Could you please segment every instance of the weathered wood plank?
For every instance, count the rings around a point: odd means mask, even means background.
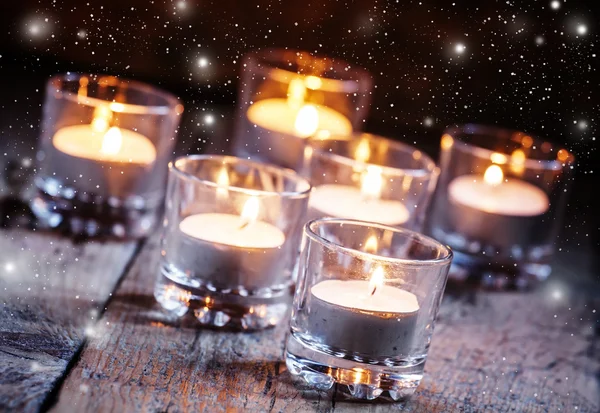
[[[66,371],[69,362],[80,348],[87,334],[91,332],[89,328],[100,316],[108,299],[136,249],[136,243],[112,243],[88,242],[78,245],[66,239],[51,235],[17,230],[0,231],[0,410],[37,412]]]
[[[158,253],[155,239],[143,251],[116,294],[100,324],[97,335],[88,342],[78,363],[64,382],[54,411],[237,411],[384,411],[402,409],[400,404],[352,403],[342,400],[332,392],[317,392],[293,382],[282,361],[283,343],[287,328],[283,326],[261,333],[241,334],[196,329],[187,322],[180,323],[166,317],[154,302],[152,291],[157,265]],[[551,292],[541,291],[537,294],[479,294],[454,299],[450,296],[445,300],[426,368],[426,376],[415,396],[403,409],[410,412],[531,411],[535,412],[564,411],[593,412],[600,410],[600,343],[593,328],[598,303],[559,298]]]

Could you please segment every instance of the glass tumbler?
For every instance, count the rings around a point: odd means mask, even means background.
[[[179,122],[183,107],[175,96],[147,84],[103,75],[86,75],[69,73],[52,77],[47,84],[38,154],[38,172],[36,176],[37,195],[32,202],[32,209],[44,225],[93,236],[102,235],[121,237],[141,237],[151,232],[161,215],[166,183],[167,163],[171,157]]]
[[[430,238],[410,230],[351,220],[325,218],[311,221],[305,225],[291,320],[291,330],[286,349],[286,364],[290,372],[303,378],[309,384],[326,390],[336,382],[353,397],[371,399],[381,396],[399,400],[411,395],[420,382],[433,332],[435,318],[440,304],[452,258],[450,249]]]
[[[324,56],[316,56],[304,51],[280,49],[268,49],[248,54],[244,56],[238,102],[238,114],[234,148],[235,155],[295,169],[302,158],[306,138],[313,136],[326,138],[332,134],[344,135],[359,129],[367,115],[372,87],[371,77],[365,70],[338,59]]]
[[[526,288],[547,277],[551,272],[550,262],[555,246],[565,203],[570,187],[574,164],[574,156],[565,149],[522,132],[489,126],[469,124],[448,129],[441,139],[440,177],[426,229],[430,235],[453,248],[455,256],[451,279],[480,283],[484,287],[494,289]]]
[[[328,140],[312,140],[307,144],[302,174],[308,177],[313,186],[309,206],[308,219],[315,219],[323,217],[334,217],[376,222],[388,225],[399,226],[418,231],[422,229],[424,219],[439,173],[432,159],[416,148],[384,137],[363,133],[340,138],[335,136]]]
[[[284,316],[289,306],[293,291],[292,273],[297,262],[302,228],[311,187],[309,183],[291,170],[232,157],[211,155],[194,155],[179,158],[169,165],[169,175],[163,233],[161,243],[161,262],[154,296],[164,308],[179,316],[190,312],[201,324],[236,329],[259,329],[276,325]]]

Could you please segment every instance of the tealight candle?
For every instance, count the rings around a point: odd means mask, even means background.
[[[169,165],[169,178],[161,250],[160,269],[155,287],[155,297],[164,308],[179,316],[191,312],[202,325],[248,329],[259,329],[274,326],[286,316],[294,284],[293,274],[299,252],[300,228],[304,221],[311,186],[308,181],[288,169],[228,156],[208,155],[191,155],[179,158]]]
[[[306,87],[304,83],[315,76],[308,76],[305,81],[301,78],[294,78],[289,84],[287,98],[271,98],[260,100],[250,105],[245,115],[253,126],[250,131],[252,138],[258,141],[265,152],[262,155],[283,166],[295,168],[303,152],[305,139],[317,133],[331,135],[346,135],[352,132],[352,124],[348,118],[336,110],[321,104],[305,102]]]
[[[549,207],[549,198],[543,190],[527,182],[514,178],[504,179],[502,169],[497,165],[490,165],[484,175],[464,175],[454,179],[448,186],[449,197],[453,202],[472,208],[494,214],[510,216],[533,216],[543,214]]]
[[[246,202],[240,215],[220,213],[204,213],[187,216],[179,223],[179,230],[184,237],[179,237],[175,264],[183,268],[192,268],[197,278],[222,289],[242,287],[249,290],[271,286],[280,275],[282,260],[276,260],[278,248],[286,241],[283,232],[273,225],[257,219],[259,215],[259,199],[251,196]]]
[[[328,345],[346,352],[368,354],[376,354],[382,356],[396,356],[400,354],[409,354],[416,325],[419,307],[417,298],[413,293],[385,284],[383,267],[377,267],[373,272],[370,280],[345,280],[331,279],[322,281],[310,288],[312,301],[308,315],[313,334]]]
[[[353,186],[336,184],[326,184],[315,187],[311,193],[309,204],[309,217],[317,218],[326,216],[377,222],[389,225],[400,225],[406,222],[410,215],[408,209],[401,201],[380,199],[381,190],[383,186],[381,168],[373,165],[369,165],[362,177],[361,187],[359,188]]]
[[[432,337],[434,322],[452,258],[452,251],[436,241],[408,229],[352,220],[327,218],[310,221],[305,225],[289,334],[286,347],[286,365],[290,373],[301,377],[309,384],[326,390],[335,383],[346,386],[352,396],[371,400],[381,396],[386,390],[393,400],[409,396],[419,384]]]
[[[500,166],[493,164],[488,167],[483,175],[470,174],[460,176],[451,181],[448,187],[449,211],[454,220],[456,228],[460,233],[472,238],[486,241],[493,245],[509,248],[513,245],[526,242],[532,233],[529,229],[537,222],[537,218],[542,216],[549,208],[549,198],[543,190],[527,182],[513,177],[505,178]]]
[[[107,119],[112,115],[103,107],[98,107],[92,123],[88,124],[67,126],[59,129],[52,138],[52,149],[47,155],[53,159],[54,170],[52,172],[68,178],[77,185],[78,190],[92,194],[106,196],[124,197],[134,191],[134,187],[141,177],[155,160],[157,155],[155,146],[147,137],[134,131],[114,126],[110,127]]]

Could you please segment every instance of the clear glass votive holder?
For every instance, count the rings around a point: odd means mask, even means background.
[[[416,230],[421,230],[426,212],[438,177],[438,169],[431,158],[414,147],[380,136],[363,133],[339,138],[335,136],[328,140],[310,140],[306,147],[302,174],[308,178],[313,186],[309,203],[308,219],[315,219],[323,217],[334,217],[374,222]]]
[[[452,258],[451,250],[433,239],[406,229],[350,220],[325,218],[311,221],[305,225],[291,320],[291,330],[286,349],[286,364],[291,374],[300,376],[309,384],[324,390],[337,383],[353,397],[364,399],[373,399],[382,396],[396,401],[410,396],[419,384],[422,377],[435,322]]]
[[[32,209],[43,224],[90,236],[141,237],[152,231],[161,216],[166,184],[167,164],[172,155],[177,130],[183,107],[175,96],[147,84],[103,75],[88,75],[70,73],[51,77],[47,84],[37,159],[38,169],[36,179],[37,195],[32,201]]]
[[[180,158],[169,164],[169,179],[162,239],[160,268],[155,288],[155,297],[163,307],[180,317],[189,312],[203,325],[248,330],[254,330],[274,326],[285,316],[293,293],[292,273],[297,262],[302,229],[311,186],[308,181],[290,170],[228,156],[206,155],[193,155]]]
[[[427,233],[453,248],[455,257],[450,277],[452,281],[468,282],[492,289],[528,288],[547,277],[551,272],[550,261],[556,244],[566,198],[570,188],[575,158],[570,152],[526,133],[489,126],[469,124],[448,129],[441,138],[440,177],[427,225]]]
[[[359,129],[367,115],[372,87],[372,79],[368,72],[339,59],[323,56],[316,56],[308,52],[283,49],[268,49],[244,55],[238,101],[238,113],[234,147],[235,155],[294,169],[301,162],[306,138],[316,135],[323,139],[333,134],[345,135]]]

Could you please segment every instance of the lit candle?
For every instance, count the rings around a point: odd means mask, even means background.
[[[385,283],[385,275],[382,267],[376,267],[372,272],[370,280],[324,280],[311,287],[311,303],[308,315],[311,334],[324,344],[336,350],[364,355],[388,356],[392,357],[409,354],[418,317],[419,304],[416,296],[412,293]]]
[[[460,176],[451,181],[448,187],[448,213],[455,231],[467,240],[476,242],[472,247],[477,249],[481,248],[480,244],[492,246],[499,249],[511,251],[515,245],[527,245],[535,238],[536,234],[533,228],[541,223],[542,218],[549,207],[549,199],[545,192],[534,185],[517,178],[505,178],[502,169],[496,163],[488,167],[483,175],[472,174]],[[515,165],[508,165],[513,170],[518,170],[522,162]]]
[[[205,213],[192,215],[183,219],[179,225],[180,231],[191,237],[212,243],[235,247],[265,249],[276,248],[282,245],[285,239],[284,234],[275,226],[257,219],[259,211],[259,200],[255,197],[250,197],[244,206],[241,215],[218,213]]]
[[[255,290],[265,287],[272,287],[281,276],[286,260],[282,260],[278,250],[284,243],[286,238],[283,232],[273,225],[258,219],[260,212],[259,198],[250,197],[245,203],[240,215],[221,213],[201,213],[188,216],[179,223],[179,235],[175,234],[170,243],[176,243],[169,247],[179,251],[174,257],[174,265],[186,274],[193,274],[193,280],[202,280],[205,284],[222,290],[227,289],[242,288],[248,290]]]
[[[148,172],[148,167],[154,163],[157,155],[155,146],[147,137],[134,131],[114,126],[110,127],[111,110],[103,106],[96,108],[94,119],[90,124],[65,126],[57,131],[52,138],[52,149],[45,155],[54,159],[45,163],[54,166],[55,170],[49,172],[66,177],[68,183],[81,192],[104,196],[125,197],[132,192],[141,175]]]
[[[288,167],[296,168],[303,154],[305,139],[318,133],[322,136],[337,135],[349,135],[352,131],[352,126],[350,120],[339,112],[331,108],[320,104],[305,102],[306,89],[318,89],[320,82],[315,82],[320,79],[311,75],[304,79],[298,77],[292,80],[288,87],[287,98],[269,98],[257,101],[248,108],[247,113],[248,120],[254,125],[249,132],[256,137],[254,140],[259,151],[258,156],[263,156],[277,164]]]
[[[501,168],[497,165],[490,165],[484,175],[463,175],[453,180],[448,187],[448,193],[451,200],[456,203],[493,214],[512,216],[533,216],[543,214],[549,207],[549,198],[543,190],[525,181],[514,178],[505,179]]]
[[[309,202],[309,216],[313,219],[324,217],[334,217],[382,223],[388,225],[400,225],[408,221],[410,215],[406,206],[401,201],[381,199],[381,193],[383,185],[382,168],[370,164],[363,173],[360,188],[348,185],[332,184],[326,184],[315,187],[312,191]]]

